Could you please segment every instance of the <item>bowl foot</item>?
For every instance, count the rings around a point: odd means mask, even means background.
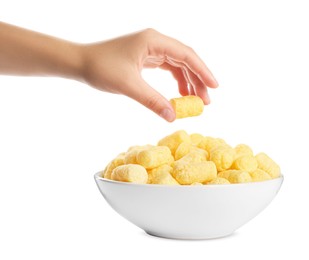
[[[207,235],[198,236],[174,235],[165,234],[161,234],[154,232],[149,231],[145,231],[145,233],[151,236],[153,236],[166,239],[183,240],[203,240],[218,239],[230,236],[231,235],[235,232],[234,231],[230,233],[224,234],[211,235],[207,236]]]

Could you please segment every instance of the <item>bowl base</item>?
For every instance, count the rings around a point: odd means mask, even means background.
[[[189,236],[183,235],[185,236],[179,235],[180,236],[176,235],[160,234],[153,232],[149,231],[145,231],[145,233],[151,236],[153,236],[166,239],[183,240],[205,240],[218,239],[230,236],[231,235],[235,232],[234,231],[230,233],[225,234],[221,234],[208,236]]]

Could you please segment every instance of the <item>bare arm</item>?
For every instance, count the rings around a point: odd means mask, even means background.
[[[0,22],[0,74],[31,76],[56,76],[70,78],[78,78],[81,70],[81,62],[79,52],[79,48],[76,44],[49,36],[14,26]]]

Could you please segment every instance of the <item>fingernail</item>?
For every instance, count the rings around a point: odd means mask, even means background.
[[[165,108],[160,114],[160,116],[169,122],[171,122],[175,120],[175,115],[174,111],[169,110],[171,109]]]
[[[215,88],[219,87],[219,85],[218,81],[214,78],[215,86]]]

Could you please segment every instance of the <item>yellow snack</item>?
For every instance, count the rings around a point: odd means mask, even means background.
[[[148,183],[151,184],[156,184],[175,185],[179,185],[179,183],[175,180],[171,174],[171,172],[173,168],[170,166],[166,164],[148,171]]]
[[[210,137],[206,136],[208,137],[204,137],[198,144],[197,147],[198,147],[205,150],[209,153],[213,150],[218,148],[222,146],[228,146],[224,140],[223,139]]]
[[[196,162],[202,162],[207,160],[207,152],[201,149],[195,149],[197,150],[193,150],[186,155],[184,156],[180,159],[174,162],[172,165],[174,167],[178,165],[184,164],[188,164]]]
[[[174,160],[170,150],[168,147],[164,146],[155,146],[150,148],[139,151],[136,157],[136,159],[137,163],[143,166],[144,168],[149,169],[155,168],[161,166],[161,165],[170,163]]]
[[[172,134],[165,137],[158,142],[158,145],[161,146],[166,146],[170,149],[173,156],[174,156],[177,149],[179,145],[183,142],[190,141],[190,137],[187,133],[186,131],[182,130],[178,131],[177,131]]]
[[[222,139],[210,137],[196,133],[189,135],[185,130],[180,130],[169,135],[160,140],[157,145],[132,146],[124,153],[120,154],[109,163],[100,175],[105,178],[119,181],[140,183],[174,185],[207,185],[240,183],[264,181],[279,177],[281,175],[279,165],[264,153],[260,153],[254,156],[252,149],[247,144],[239,144],[233,148]]]
[[[279,165],[276,163],[268,156],[264,153],[260,153],[255,156],[255,157],[258,163],[258,168],[268,173],[271,177],[272,178],[276,178],[280,176],[281,175],[281,171]]]
[[[235,158],[237,158],[245,155],[254,156],[252,149],[247,145],[245,144],[238,144],[238,145],[234,147],[235,154]]]
[[[125,152],[124,159],[124,163],[127,164],[137,164],[137,154],[141,151],[155,146],[149,145],[145,145],[143,146],[134,146],[130,147],[126,153]]]
[[[132,150],[128,152],[124,155],[124,163],[127,164],[137,164],[136,157],[139,151],[140,150],[135,149],[137,150]]]
[[[195,182],[190,185],[194,186],[203,186],[203,184],[199,182]]]
[[[256,170],[258,166],[258,164],[256,158],[251,155],[246,155],[239,157],[236,159],[234,161],[231,167],[231,169],[241,170],[249,172],[252,172]]]
[[[217,177],[211,181],[206,183],[208,185],[217,185],[226,184],[230,184],[230,182],[225,178],[219,177]]]
[[[121,153],[108,164],[103,172],[102,177],[106,178],[107,179],[111,179],[111,174],[114,168],[116,168],[116,167],[124,164],[124,154],[126,153]]]
[[[180,159],[184,156],[189,153],[193,146],[192,146],[191,142],[188,141],[182,142],[178,147],[175,152],[175,156],[174,154],[175,160],[179,160]]]
[[[197,145],[199,144],[204,137],[203,135],[196,133],[192,134],[190,136],[191,143],[196,146]]]
[[[126,165],[122,165],[117,167],[113,170],[111,175],[111,179],[117,181],[128,182],[142,184],[146,184],[148,180],[148,174],[145,168],[140,165],[134,164],[128,164]]]
[[[229,147],[225,146],[214,149],[213,149],[210,154],[210,160],[214,162],[216,166],[218,171],[223,171],[230,168],[234,160],[235,153],[233,149]]]
[[[138,150],[147,149],[155,146],[148,144],[147,145],[139,146],[139,145],[128,147],[130,148],[126,151],[129,152],[130,152],[134,150]]]
[[[186,96],[178,98],[174,98],[170,100],[170,102],[176,114],[176,119],[184,118],[188,117],[197,116],[201,114],[202,114],[204,108],[204,104],[202,99],[201,98],[197,96],[189,95],[190,96]]]
[[[253,182],[257,182],[261,181],[270,180],[271,178],[271,176],[266,172],[260,169],[256,169],[256,170],[250,173],[251,177]]]
[[[218,177],[227,179],[230,183],[245,183],[253,181],[249,173],[245,171],[237,170],[227,170],[225,171],[221,171],[223,172],[218,173]]]
[[[204,150],[196,147],[197,146],[193,146],[190,142],[182,142],[178,147],[175,153],[175,160],[179,160],[180,159],[192,151],[196,151],[204,154],[206,159],[208,158],[208,155],[207,151]]]
[[[177,164],[174,167],[172,174],[175,179],[181,184],[187,185],[191,184],[195,182],[200,182],[202,183],[210,181],[215,178],[216,178],[217,174],[216,167],[214,163],[210,161],[203,161],[201,162],[195,162],[187,164],[183,163]]]
[[[203,157],[204,159],[205,157],[207,161],[209,159],[209,155],[207,151],[196,147],[195,147],[193,148],[192,148],[190,152],[197,153],[201,154]]]

